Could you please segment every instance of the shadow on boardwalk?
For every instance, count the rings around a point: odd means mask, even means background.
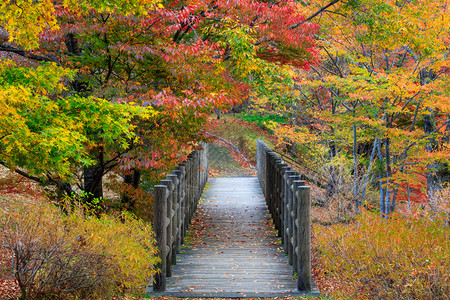
[[[172,277],[168,278],[167,291],[158,295],[181,297],[268,297],[299,296],[303,295],[296,290],[296,282],[293,277],[292,267],[288,266],[287,259],[283,252],[280,242],[271,226],[271,222],[259,184],[256,177],[236,177],[232,178],[211,178],[195,216],[186,241],[186,245],[177,257],[177,264],[173,268]]]

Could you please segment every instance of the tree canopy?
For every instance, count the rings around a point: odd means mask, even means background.
[[[295,88],[285,93],[284,100],[275,111],[290,118],[290,124],[285,126],[276,125],[274,129],[284,140],[311,147],[303,154],[311,153],[313,158],[319,152],[328,153],[329,195],[334,194],[333,187],[338,176],[332,161],[346,155],[351,160],[355,186],[352,197],[357,205],[364,196],[369,177],[379,179],[381,196],[380,202],[382,214],[389,214],[395,207],[397,198],[411,198],[423,201],[449,179],[447,168],[450,155],[449,140],[450,90],[449,65],[449,8],[446,1],[395,1],[360,0],[356,1],[332,1],[333,6],[325,8],[320,1],[310,1],[310,9],[319,12],[317,21],[321,27],[317,41],[320,54],[320,62],[309,70],[297,72]]]
[[[249,89],[261,94],[267,93],[275,85],[291,81],[286,65],[307,68],[317,59],[315,35],[318,31],[318,26],[305,20],[301,5],[293,1],[272,2],[246,1],[95,1],[49,0],[39,1],[17,0],[0,4],[0,52],[2,56],[1,77],[5,79],[1,84],[2,102],[2,122],[6,125],[1,129],[0,158],[1,163],[29,177],[45,183],[55,184],[66,193],[73,194],[75,184],[83,191],[96,197],[101,196],[101,178],[115,167],[127,173],[137,170],[161,168],[183,157],[202,139],[202,129],[212,109],[228,109],[246,99]]]

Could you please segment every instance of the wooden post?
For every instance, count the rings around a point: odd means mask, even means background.
[[[178,219],[177,215],[178,213],[178,205],[177,201],[178,195],[179,182],[178,178],[176,174],[170,174],[172,175],[167,175],[167,179],[172,181],[173,187],[172,194],[171,192],[171,196],[168,200],[172,202],[172,204],[171,225],[171,236],[172,240],[170,245],[171,247],[171,253],[172,257],[171,262],[174,266],[176,264],[177,242],[177,233],[178,223],[177,225]]]
[[[278,178],[277,173],[278,163],[276,154],[272,152],[271,154],[272,168],[272,194],[270,208],[272,219],[276,229],[278,229],[277,226],[276,206],[277,192],[278,194],[277,188],[278,190],[277,182]]]
[[[294,258],[296,257],[295,251],[296,239],[296,214],[297,200],[295,194],[296,190],[297,182],[300,177],[299,175],[293,175],[289,177],[290,185],[290,191],[291,195],[290,200],[290,218],[289,223],[290,227],[289,234],[289,243],[288,252],[289,256],[288,258],[289,262],[294,268],[294,272],[296,272],[296,263]]]
[[[292,171],[286,171],[284,175],[284,185],[285,183],[284,192],[284,212],[283,210],[284,216],[284,242],[283,244],[284,248],[284,252],[285,254],[289,254],[289,250],[288,250],[290,243],[291,245],[290,236],[292,236],[292,229],[290,223],[291,218],[290,214],[292,206],[292,194],[290,180],[290,176],[292,176],[298,172]]]
[[[185,187],[186,187],[185,207],[184,224],[185,224],[184,229],[184,234],[186,234],[187,229],[189,225],[190,201],[191,203],[192,193],[192,163],[191,159],[192,155],[188,155],[189,160],[186,163],[186,183]]]
[[[279,237],[281,237],[281,240],[284,245],[285,241],[285,239],[284,241],[285,235],[285,228],[284,223],[285,217],[284,219],[286,193],[285,186],[285,179],[284,174],[290,169],[287,164],[284,163],[280,165],[280,172],[279,176],[280,184],[280,197],[278,205],[279,213],[278,211],[279,219]]]
[[[311,187],[307,186],[299,186],[297,192],[296,191],[298,202],[297,212],[298,218],[298,232],[297,236],[298,244],[298,289],[301,291],[311,291],[311,221],[310,217],[311,203]]]
[[[196,211],[198,204],[198,198],[199,200],[201,194],[200,183],[200,154],[197,150],[194,155],[194,198],[192,210],[190,218],[192,218],[195,211]]]
[[[189,166],[190,164],[189,173],[190,180],[189,187],[190,194],[189,197],[189,202],[188,217],[187,221],[188,227],[191,223],[194,208],[195,188],[195,162],[194,164],[195,157],[195,153],[191,153],[190,155]]]
[[[167,187],[164,185],[156,185],[154,188],[154,218],[153,227],[155,234],[158,250],[158,255],[162,261],[155,266],[160,272],[154,275],[153,288],[155,292],[166,291],[166,265],[167,251],[166,247],[167,241],[167,223],[166,225],[167,207],[166,203],[167,197]]]
[[[162,180],[160,181],[161,185],[165,185],[167,188],[168,194],[166,200],[166,206],[167,212],[166,210],[167,225],[166,223],[167,228],[166,232],[167,236],[166,242],[168,247],[167,256],[166,271],[166,275],[167,277],[171,277],[172,255],[172,226],[171,217],[173,212],[172,206],[172,202],[173,184],[171,180]]]
[[[202,144],[201,157],[200,163],[201,181],[201,190],[203,191],[204,188],[208,178],[208,171],[207,160],[208,144],[204,143]]]
[[[280,237],[281,235],[280,226],[280,222],[279,213],[280,215],[279,205],[281,193],[281,190],[280,177],[282,160],[275,154],[274,153],[275,159],[275,168],[274,181],[275,185],[274,189],[273,210],[273,215],[272,215],[275,227],[276,230],[277,228],[277,236]]]
[[[268,173],[270,172],[270,186],[268,185],[270,187],[269,202],[269,210],[274,221],[274,224],[277,225],[276,218],[276,210],[275,205],[277,194],[277,156],[274,152],[270,152],[268,156],[269,156],[270,162],[270,169]]]
[[[293,258],[293,268],[294,274],[299,272],[298,271],[298,257],[299,249],[298,236],[299,232],[298,213],[299,201],[297,195],[297,191],[299,186],[303,186],[306,182],[298,180],[293,180],[292,183],[292,189],[294,196],[293,198],[294,200],[292,211],[293,211],[293,233],[292,244],[293,250],[292,254]]]
[[[204,188],[209,177],[209,172],[208,157],[209,145],[207,144],[205,144],[206,149],[205,147],[204,160],[204,165],[203,167],[205,171],[205,179]]]
[[[183,184],[182,180],[183,176],[183,171],[182,171],[180,166],[177,167],[180,168],[171,172],[176,175],[178,179],[177,190],[177,212],[176,216],[177,218],[176,225],[177,223],[176,240],[176,252],[177,254],[180,250],[182,242],[182,227],[183,229],[182,222],[182,204]]]
[[[187,186],[187,180],[186,163],[182,163],[177,167],[181,172],[181,179],[180,186],[181,190],[180,207],[180,226],[181,244],[184,243],[184,239],[186,231],[185,225],[186,225],[185,221],[186,209]]]
[[[264,144],[261,140],[257,139],[257,176],[261,187],[264,194],[265,194],[265,159],[266,161]]]
[[[270,212],[270,205],[271,201],[270,199],[272,196],[272,189],[273,179],[272,164],[271,157],[269,152],[267,152],[266,155],[266,161],[265,165],[266,167],[264,176],[265,178],[265,193],[264,191],[265,199],[265,200]]]

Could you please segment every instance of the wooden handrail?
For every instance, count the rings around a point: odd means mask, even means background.
[[[172,265],[176,263],[176,255],[179,251],[184,240],[186,232],[208,179],[207,144],[202,144],[202,149],[192,152],[188,157],[187,161],[179,164],[171,174],[167,175],[165,180],[161,180],[160,184],[155,186],[154,199],[154,212],[153,227],[158,249],[158,254],[161,260],[155,267],[160,271],[153,277],[153,290],[156,292],[161,292],[166,290],[166,278],[172,276],[171,271]]]
[[[311,222],[310,218],[311,202],[311,188],[305,185],[305,181],[298,180],[303,177],[298,173],[290,168],[281,158],[262,141],[258,139],[257,144],[257,175],[266,200],[267,205],[273,220],[279,236],[282,240],[285,252],[289,257],[289,262],[293,267],[293,273],[297,275],[297,286],[300,291],[311,291],[312,287],[311,270]]]

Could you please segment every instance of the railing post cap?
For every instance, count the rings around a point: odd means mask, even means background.
[[[307,186],[306,185],[302,186],[298,186],[298,189],[311,189],[311,186]]]
[[[180,170],[173,170],[171,173],[177,176],[178,178],[181,177],[182,173],[182,171]]]
[[[294,184],[298,184],[300,188],[300,186],[305,186],[306,182],[302,180],[293,180],[292,183]]]
[[[155,185],[154,188],[161,188],[159,189],[163,188],[167,188],[167,186],[162,184],[158,184],[160,185]]]

